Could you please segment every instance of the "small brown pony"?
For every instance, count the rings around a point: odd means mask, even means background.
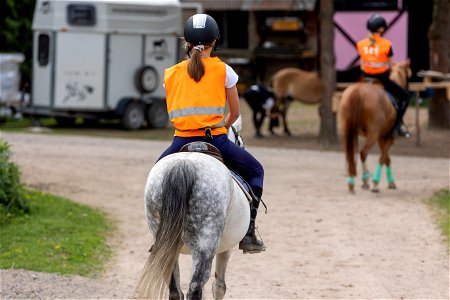
[[[350,191],[354,192],[355,178],[357,173],[356,169],[355,152],[358,147],[358,136],[361,135],[365,137],[365,143],[360,152],[360,157],[362,164],[362,172],[363,189],[369,189],[370,172],[368,170],[366,163],[366,159],[371,148],[378,142],[381,152],[376,170],[372,178],[373,185],[372,192],[379,192],[379,183],[383,166],[386,166],[386,170],[388,186],[391,190],[396,188],[391,167],[391,160],[388,152],[394,141],[393,129],[396,121],[396,110],[388,95],[384,90],[381,84],[373,84],[365,82],[359,82],[351,85],[345,89],[342,95],[339,106],[339,117],[343,143],[348,169],[348,186]],[[392,67],[390,78],[403,88],[407,88],[408,79],[411,75],[410,60],[396,64]]]
[[[289,106],[292,100],[298,101],[307,104],[315,104],[320,103],[323,85],[318,73],[316,72],[305,71],[297,68],[285,68],[276,72],[271,78],[271,85],[276,99],[275,104],[272,110],[272,114],[279,114],[282,118],[284,127],[284,131],[287,135],[291,135],[290,131],[287,126],[287,122],[286,117]],[[269,130],[273,135],[273,127],[271,122]]]

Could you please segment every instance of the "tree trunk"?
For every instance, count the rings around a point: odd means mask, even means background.
[[[335,89],[336,77],[335,67],[334,42],[334,27],[333,23],[334,5],[334,1],[324,0],[320,0],[320,65],[321,77],[323,84],[323,88],[320,111],[320,115],[321,119],[320,126],[319,142],[325,145],[338,143],[336,127],[336,115],[332,110],[332,101]]]
[[[450,23],[448,17],[450,13],[450,0],[434,0],[433,15],[433,20],[428,32],[430,53],[430,69],[446,73],[450,72]],[[450,101],[447,100],[446,90],[440,89],[435,89],[429,105],[429,126],[437,128],[450,129]]]

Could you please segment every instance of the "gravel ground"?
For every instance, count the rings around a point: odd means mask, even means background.
[[[355,196],[347,193],[344,156],[341,152],[258,147],[248,148],[265,166],[266,175],[264,199],[270,209],[268,214],[260,213],[258,220],[259,231],[268,247],[267,252],[256,255],[244,255],[234,248],[227,274],[228,299],[449,299],[449,263],[446,243],[435,223],[431,212],[422,200],[449,183],[449,158],[428,158],[393,155],[393,170],[397,180],[398,190],[387,190],[385,181],[380,185],[382,193],[374,194],[357,188]],[[124,299],[129,297],[146,257],[151,241],[143,215],[143,191],[148,171],[167,143],[135,140],[58,136],[42,134],[24,134],[2,133],[2,137],[12,145],[13,159],[20,166],[26,186],[73,199],[77,202],[100,208],[117,221],[118,230],[110,239],[114,254],[105,271],[96,278],[67,276],[10,269],[1,271],[1,299]],[[181,256],[182,288],[187,289],[190,267],[189,256]],[[376,163],[376,155],[369,156],[369,165],[373,170]],[[211,281],[205,289],[206,298],[211,298]]]

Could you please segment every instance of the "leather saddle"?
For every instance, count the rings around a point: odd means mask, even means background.
[[[217,148],[213,145],[207,142],[199,141],[195,142],[192,142],[185,145],[181,148],[179,152],[197,152],[206,154],[211,156],[217,159],[223,163],[224,162],[221,154],[218,148]]]
[[[196,152],[205,154],[213,157],[224,163],[224,161],[219,149],[213,145],[207,142],[199,141],[195,141],[197,142],[192,142],[185,145],[181,148],[179,152]],[[229,169],[232,177],[241,189],[242,189],[248,200],[250,202],[253,200],[252,195],[253,193],[249,184],[238,174],[234,170]]]
[[[362,77],[359,82],[363,82],[367,83],[381,86],[383,89],[383,85],[381,81],[375,78],[367,77]],[[396,111],[398,112],[399,108],[399,106],[397,98],[389,92],[385,90],[385,92]]]

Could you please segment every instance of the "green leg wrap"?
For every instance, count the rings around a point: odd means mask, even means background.
[[[349,176],[347,179],[347,183],[353,186],[355,185],[355,181],[353,177]]]
[[[390,166],[388,166],[386,167],[386,171],[387,179],[388,183],[392,183],[394,182],[394,178],[392,172],[392,170]]]
[[[364,181],[369,179],[370,177],[370,173],[371,172],[367,171],[363,173],[362,176],[362,180]]]
[[[378,183],[380,180],[382,170],[383,166],[381,164],[377,164],[375,172],[372,179],[373,182]]]

